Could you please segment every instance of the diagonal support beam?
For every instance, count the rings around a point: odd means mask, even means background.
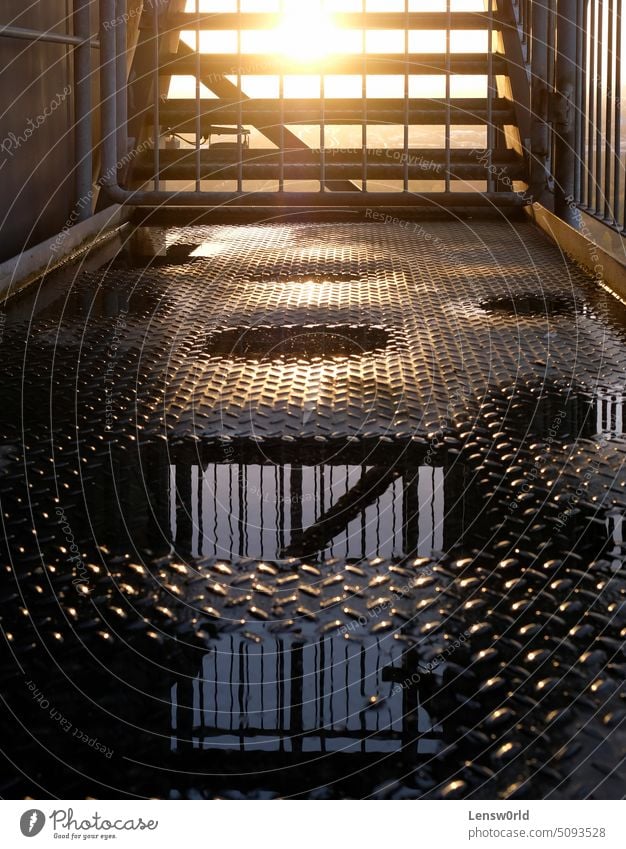
[[[361,476],[354,487],[347,492],[312,525],[300,534],[284,552],[284,557],[294,557],[307,556],[313,551],[320,551],[342,530],[367,507],[375,502],[388,489],[390,484],[402,474],[396,467],[390,469],[383,466],[376,466]]]
[[[297,136],[286,128],[281,128],[277,126],[264,127],[259,130],[268,140],[280,147],[281,139],[289,149],[310,150],[309,146]],[[238,88],[224,76],[213,74],[205,77],[201,76],[200,80],[205,87],[224,100],[232,100],[239,97]],[[327,180],[324,187],[331,191],[352,192],[359,193],[360,189],[351,180]],[[177,55],[187,57],[195,55],[195,51],[183,42],[179,41]],[[248,96],[241,94],[242,99],[248,100]]]

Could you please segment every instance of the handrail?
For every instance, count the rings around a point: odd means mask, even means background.
[[[0,25],[0,37],[12,38],[16,39],[32,41],[41,41],[45,42],[78,47],[88,44],[92,49],[100,49],[100,43],[98,39],[94,37],[84,38],[67,34],[58,33],[51,31],[40,31],[32,29],[4,25]]]

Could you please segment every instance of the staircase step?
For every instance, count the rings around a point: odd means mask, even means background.
[[[445,180],[447,153],[441,149],[411,148],[406,155],[403,149],[377,149],[367,150],[368,179],[402,180],[405,172],[404,163],[408,162],[409,178],[413,180]],[[200,149],[200,175],[205,180],[233,180],[239,177],[239,152],[237,148]],[[280,153],[274,149],[248,149],[243,151],[241,173],[243,179],[255,180],[280,179]],[[196,151],[192,149],[167,150],[162,148],[159,152],[160,168],[159,176],[163,180],[193,180],[196,175]],[[325,153],[326,173],[327,179],[361,179],[363,158],[361,150],[341,149],[327,149]],[[284,154],[284,179],[313,180],[319,179],[321,158],[320,150],[286,150]],[[475,180],[487,180],[487,161],[480,155],[468,149],[452,149],[450,153],[450,177],[454,179]],[[494,152],[492,163],[500,175],[511,180],[524,180],[526,173],[524,160],[513,149]],[[154,178],[154,166],[152,152],[147,152],[136,159],[133,170],[133,179],[148,180]]]
[[[243,75],[274,74],[345,74],[362,75],[365,67],[367,75],[444,75],[448,72],[457,75],[486,75],[488,71],[488,55],[481,53],[451,53],[448,67],[445,53],[414,54],[367,54],[365,62],[363,56],[358,54],[333,55],[307,63],[278,54],[243,54],[239,57],[235,53],[219,54],[210,53],[197,56],[193,54],[182,55],[168,54],[162,57],[159,71],[162,76],[181,75],[195,76],[199,66],[201,76],[208,77],[212,74],[236,75],[240,71]],[[493,54],[493,75],[507,75],[507,61],[502,54]]]
[[[249,99],[239,102],[220,99],[205,99],[200,101],[202,130],[207,134],[209,126],[217,124],[249,124],[255,126],[274,126],[278,124],[316,124],[359,125],[363,123],[403,124],[406,117],[406,105],[404,99],[370,99],[365,105],[362,99],[303,99],[284,99],[282,109],[279,99]],[[160,107],[160,122],[162,127],[171,127],[178,132],[195,133],[196,100],[191,99],[169,99]],[[450,122],[454,125],[485,125],[489,118],[488,101],[484,98],[457,98],[450,102]],[[446,103],[442,100],[414,98],[408,101],[408,125],[445,125],[447,113]],[[515,120],[512,102],[505,98],[494,98],[492,105],[491,120],[496,124],[513,124]],[[152,121],[153,109],[146,109],[147,120]]]
[[[407,15],[403,12],[369,12],[365,13],[338,13],[332,15],[332,22],[339,28],[346,29],[395,30],[445,30],[449,27],[454,30],[487,30],[489,26],[489,15],[485,12],[451,12],[449,17],[446,12],[411,12]],[[240,29],[244,31],[273,29],[280,26],[282,17],[280,13],[225,13],[197,14],[192,13],[168,13],[166,29],[195,30],[197,24],[201,31],[220,30],[224,31]],[[497,11],[494,14],[494,30],[502,26],[501,17]],[[146,27],[152,27],[152,16],[149,9],[145,22]]]

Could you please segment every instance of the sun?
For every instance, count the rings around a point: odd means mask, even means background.
[[[330,54],[338,52],[340,36],[340,32],[334,23],[333,17],[324,7],[324,3],[307,0],[291,8],[286,9],[276,32],[276,52],[295,60],[307,63],[318,61]]]

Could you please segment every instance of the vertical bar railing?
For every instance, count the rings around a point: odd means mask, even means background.
[[[623,173],[621,143],[621,80],[622,69],[621,64],[622,34],[622,0],[616,0],[615,45],[615,90],[614,149],[615,164],[614,183],[614,216],[616,225],[619,229],[619,222],[622,222],[622,229],[624,229],[624,224],[622,216],[626,210],[626,204],[624,200],[622,185]]]
[[[577,0],[576,19],[578,28],[576,88],[576,130],[574,143],[577,159],[575,170],[574,195],[577,205],[583,210],[614,229],[623,229],[625,221],[624,184],[622,156],[621,86],[622,14],[622,0]]]
[[[615,72],[614,123],[614,149],[613,153],[614,161],[613,213],[615,225],[619,228],[619,224],[623,202],[620,186],[622,173],[621,150],[621,77],[622,17],[621,13],[622,5],[622,0],[615,0],[615,46],[614,50],[615,60]]]
[[[594,125],[593,118],[595,111],[595,81],[597,72],[596,65],[597,52],[595,48],[596,6],[596,0],[590,0],[589,7],[588,65],[588,78],[589,82],[587,95],[586,136],[586,169],[587,175],[586,206],[589,211],[593,205],[593,194],[594,190],[593,181],[594,170],[593,165],[594,135]]]
[[[602,192],[603,144],[602,132],[603,122],[603,46],[603,2],[597,2],[596,59],[596,74],[595,78],[596,92],[595,139],[595,171],[594,176],[595,194],[594,213],[598,213],[602,206]]]
[[[612,197],[613,141],[613,117],[615,101],[613,72],[614,64],[614,31],[613,27],[614,9],[614,0],[608,0],[607,6],[608,12],[607,30],[606,81],[606,92],[605,107],[606,111],[605,126],[604,202],[603,217],[606,222],[613,222],[614,218]]]
[[[575,118],[576,127],[575,131],[576,163],[574,178],[574,195],[576,203],[580,204],[582,200],[583,184],[583,158],[582,154],[584,139],[584,127],[583,122],[584,108],[585,74],[584,60],[586,43],[584,27],[584,3],[578,2],[576,22],[577,30],[577,54],[580,58],[576,70],[576,91],[574,100],[576,113]]]

